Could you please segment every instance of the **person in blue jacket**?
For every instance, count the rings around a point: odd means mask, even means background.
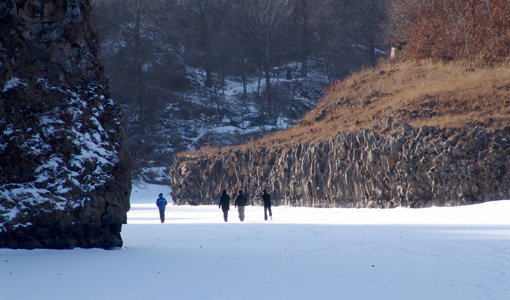
[[[161,194],[160,192],[159,197],[156,202],[156,204],[159,209],[161,223],[164,223],[165,217],[165,208],[167,204],[167,200],[164,198],[162,192]]]

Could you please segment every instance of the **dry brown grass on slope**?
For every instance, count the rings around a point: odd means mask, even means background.
[[[264,146],[269,148],[328,139],[340,131],[356,131],[362,128],[372,128],[387,117],[392,117],[395,121],[406,122],[415,127],[426,125],[444,128],[460,128],[466,124],[479,122],[491,127],[500,128],[510,125],[510,65],[506,64],[494,67],[471,69],[460,63],[436,63],[427,61],[395,63],[384,62],[375,68],[366,69],[332,85],[318,106],[307,114],[297,125],[288,130],[267,136],[241,147]],[[207,152],[226,151],[235,147],[229,147],[222,150],[208,149]],[[201,156],[205,154],[203,149],[201,154],[187,154]],[[386,130],[383,126],[380,130]]]

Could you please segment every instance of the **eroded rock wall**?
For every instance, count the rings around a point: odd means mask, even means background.
[[[179,204],[217,204],[221,190],[226,189],[232,196],[239,188],[247,191],[253,203],[260,204],[259,194],[266,187],[279,205],[326,207],[373,207],[388,208],[397,206],[414,207],[461,205],[493,200],[510,198],[510,128],[491,130],[479,126],[470,128],[443,130],[433,127],[412,128],[407,124],[390,124],[391,133],[382,134],[377,130],[361,130],[356,133],[339,133],[329,140],[299,146],[275,148],[256,147],[240,148],[221,154],[210,154],[194,159],[182,157],[175,164],[171,173],[173,200]]]
[[[92,247],[111,248],[122,246],[121,225],[126,222],[126,213],[129,209],[130,175],[123,158],[123,132],[120,107],[109,97],[108,83],[104,75],[102,66],[98,58],[99,48],[96,35],[90,23],[90,4],[88,0],[0,0],[0,224],[0,247],[23,248],[57,248]]]

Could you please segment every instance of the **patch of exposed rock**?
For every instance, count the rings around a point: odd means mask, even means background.
[[[399,125],[390,123],[391,131],[384,135],[375,130],[362,129],[355,133],[338,133],[331,139],[297,146],[276,148],[252,147],[235,148],[220,154],[205,154],[201,157],[182,157],[176,161],[171,172],[173,200],[179,204],[217,204],[221,190],[225,189],[232,195],[239,189],[246,190],[253,203],[262,203],[258,196],[265,187],[279,205],[326,207],[368,207],[373,208],[447,206],[470,204],[491,200],[510,198],[510,126],[503,129],[489,129],[479,126],[445,130],[434,127],[413,128],[407,124]]]
[[[90,24],[90,4],[88,0],[7,0],[0,3],[0,247],[21,248],[55,248],[92,247],[111,248],[123,245],[120,233],[122,224],[126,222],[126,213],[129,209],[130,175],[123,158],[123,133],[120,107],[109,98],[108,84],[98,57],[99,50],[96,35]]]

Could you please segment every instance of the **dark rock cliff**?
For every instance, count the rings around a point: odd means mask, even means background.
[[[399,206],[414,207],[461,205],[493,200],[510,198],[510,126],[503,129],[487,129],[481,126],[461,129],[441,129],[434,127],[413,128],[407,124],[393,124],[388,118],[386,133],[381,135],[381,130],[362,129],[355,133],[338,133],[332,139],[289,147],[241,147],[225,150],[221,153],[205,153],[200,157],[181,156],[171,172],[173,198],[177,204],[217,204],[221,190],[225,189],[232,195],[239,189],[247,190],[252,202],[260,204],[259,194],[266,187],[279,205],[327,207],[376,207],[387,208]]]
[[[109,98],[108,84],[98,57],[99,50],[96,35],[90,23],[90,4],[88,0],[8,0],[0,2],[0,247],[25,248],[119,247],[123,244],[120,234],[122,224],[126,222],[126,213],[129,209],[130,175],[123,158],[123,133],[120,107]]]

